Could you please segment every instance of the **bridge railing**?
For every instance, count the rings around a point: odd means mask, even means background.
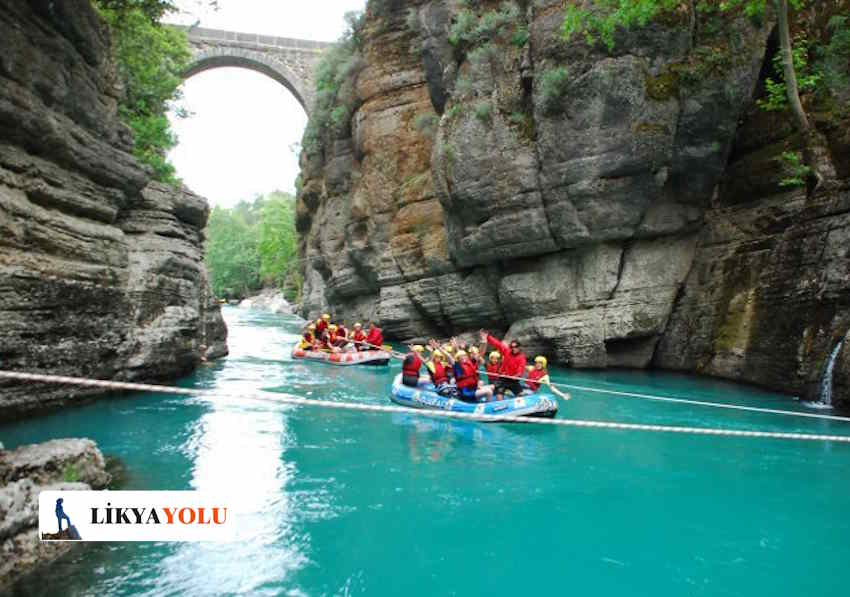
[[[251,33],[238,32],[177,25],[171,26],[186,31],[190,41],[206,41],[255,45],[307,51],[319,51],[334,45],[335,43],[273,36]]]

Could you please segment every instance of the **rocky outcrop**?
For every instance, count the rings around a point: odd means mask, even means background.
[[[23,446],[11,451],[0,451],[0,550],[0,586],[29,571],[56,558],[70,550],[72,543],[40,543],[38,533],[38,497],[40,492],[46,490],[63,490],[74,491],[105,488],[110,480],[102,454],[90,439],[59,439],[39,444]]]
[[[286,299],[281,290],[274,288],[265,288],[256,295],[246,298],[239,303],[239,308],[261,310],[279,314],[293,314],[293,307]]]
[[[177,376],[193,369],[202,359],[226,354],[226,330],[208,284],[202,260],[202,232],[209,211],[205,201],[187,191],[150,182],[150,173],[133,158],[131,132],[118,120],[117,99],[120,95],[106,31],[87,0],[63,0],[59,2],[13,2],[0,7],[0,151],[0,358],[3,368],[115,379],[157,379]],[[0,418],[14,417],[88,393],[77,389],[3,383],[0,393]]]
[[[759,23],[740,14],[692,11],[685,2],[643,29],[617,33],[613,52],[561,37],[564,9],[561,0],[467,3],[420,1],[370,4],[362,33],[365,64],[356,81],[358,101],[349,127],[338,127],[324,141],[321,155],[305,155],[302,162],[303,186],[298,196],[298,224],[305,260],[304,316],[330,309],[350,319],[376,317],[390,336],[448,335],[484,326],[504,331],[574,367],[656,366],[702,372],[810,394],[831,341],[848,316],[846,258],[842,248],[845,194],[836,180],[808,198],[806,191],[781,194],[777,156],[793,146],[787,123],[764,132],[753,107],[772,54],[770,15]],[[842,150],[846,128],[837,125],[829,138],[835,164],[846,163]]]

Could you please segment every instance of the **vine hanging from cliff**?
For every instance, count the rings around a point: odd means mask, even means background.
[[[182,75],[188,65],[191,55],[184,32],[161,25],[158,19],[167,11],[171,3],[154,0],[137,2],[122,0],[95,0],[101,16],[108,25],[111,33],[114,54],[124,91],[119,107],[120,118],[132,129],[135,136],[135,155],[142,162],[151,167],[157,180],[174,184],[177,180],[174,167],[167,160],[167,152],[177,144],[177,139],[171,128],[167,115],[168,110],[181,98]],[[186,115],[178,106],[177,115]]]

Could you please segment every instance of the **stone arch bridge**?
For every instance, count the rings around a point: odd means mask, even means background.
[[[315,70],[321,55],[332,43],[193,27],[175,27],[186,31],[193,56],[191,64],[186,73],[187,78],[204,71],[221,67],[242,67],[265,74],[283,85],[294,95],[309,115],[313,105],[315,84]]]

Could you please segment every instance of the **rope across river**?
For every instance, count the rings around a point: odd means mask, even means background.
[[[850,436],[781,432],[641,424],[603,421],[560,419],[549,419],[493,415],[483,415],[435,410],[424,410],[392,405],[380,405],[312,399],[284,394],[264,392],[252,392],[237,396],[219,393],[215,391],[146,384],[8,371],[0,371],[0,379],[90,387],[120,391],[134,391],[163,393],[210,398],[226,396],[287,405],[319,407],[342,410],[383,413],[400,413],[442,418],[490,422],[506,422],[550,426],[682,434],[807,441],[823,441],[850,444]]]

